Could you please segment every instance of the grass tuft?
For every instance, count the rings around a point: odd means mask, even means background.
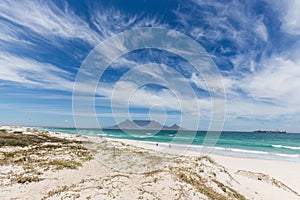
[[[0,152],[0,166],[6,165],[10,165],[14,167],[23,167],[23,173],[30,174],[30,176],[19,175],[12,172],[9,176],[9,180],[12,182],[24,183],[29,182],[35,182],[40,180],[39,178],[45,171],[50,170],[75,169],[82,166],[82,162],[88,161],[93,159],[93,156],[87,148],[83,146],[81,142],[51,136],[42,131],[32,130],[32,134],[12,133],[5,131],[0,131],[0,147],[6,146],[11,147],[28,147],[24,149],[16,148],[11,148],[11,151],[5,152],[7,151]]]
[[[5,140],[0,140],[0,147],[7,146],[18,146],[22,147],[29,146],[31,143],[28,141],[21,140],[11,139],[7,139]]]

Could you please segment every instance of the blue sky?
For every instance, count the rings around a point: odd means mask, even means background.
[[[300,4],[298,0],[274,1],[251,0],[247,1],[230,0],[224,1],[177,1],[173,0],[159,1],[150,0],[136,1],[21,1],[2,0],[0,4],[0,109],[0,124],[42,126],[74,126],[72,104],[73,88],[77,73],[83,62],[92,50],[108,38],[124,31],[150,27],[175,30],[188,36],[199,43],[209,54],[218,68],[221,75],[226,93],[226,112],[224,130],[280,129],[295,132],[300,131],[300,19]],[[195,123],[200,123],[200,129],[207,129],[211,113],[211,102],[210,95],[199,76],[188,62],[179,56],[163,50],[155,49],[141,49],[129,53],[114,61],[101,78],[95,101],[97,118],[102,127],[115,124],[114,116],[120,120],[127,119],[125,114],[129,108],[132,119],[153,119],[167,124],[180,123],[180,119],[193,114],[195,110],[194,102],[200,107],[200,118],[195,118],[183,126],[188,128]],[[122,102],[130,88],[135,86],[128,80],[122,80],[123,76],[132,69],[148,63],[155,63],[159,65],[158,72],[166,76],[174,70],[187,80],[197,97],[192,100],[188,93],[179,101],[173,91],[177,90],[175,85],[171,90],[158,84],[149,84],[137,89],[132,97],[129,105]],[[112,95],[117,83],[122,90],[117,95],[113,110],[111,103]],[[140,72],[153,73],[154,68],[145,66],[139,68]],[[172,79],[179,79],[179,75],[172,74]]]

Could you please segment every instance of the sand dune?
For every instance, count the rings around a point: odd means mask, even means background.
[[[296,180],[300,180],[299,163],[272,161],[229,157],[214,155],[208,157],[199,155],[195,152],[187,152],[183,155],[176,154],[176,149],[171,148],[162,152],[159,146],[146,144],[142,142],[123,140],[114,140],[102,138],[94,138],[82,136],[38,131],[30,128],[10,127],[0,127],[2,145],[0,149],[0,188],[0,199],[300,199],[300,185]],[[24,139],[31,137],[30,144],[17,145],[13,146],[8,144],[16,144],[3,137],[9,133]]]

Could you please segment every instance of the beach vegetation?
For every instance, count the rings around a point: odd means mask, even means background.
[[[193,177],[181,171],[180,171],[176,173],[176,174],[179,179],[180,180],[186,183],[191,185],[201,193],[208,197],[209,199],[218,200],[227,200],[226,196],[220,194],[206,184],[207,181],[201,177]]]
[[[212,181],[217,184],[218,187],[222,189],[222,191],[230,195],[230,197],[232,197],[239,200],[246,200],[246,198],[242,195],[236,191],[232,188],[228,186],[227,186],[219,181],[215,179],[212,180]]]
[[[76,184],[73,184],[69,186],[67,185],[65,185],[59,188],[57,188],[48,192],[47,195],[46,194],[43,198],[42,196],[42,200],[45,200],[52,197],[56,195],[60,195],[62,193],[70,190],[76,187]],[[79,194],[79,196],[75,194],[78,199],[80,196]],[[74,197],[73,199],[75,199]]]
[[[245,200],[245,197],[230,187],[220,182],[210,176],[205,175],[205,173],[201,173],[201,175],[196,171],[198,170],[190,170],[190,168],[186,167],[181,167],[177,166],[179,167],[170,167],[170,170],[179,180],[192,186],[199,192],[206,196],[210,199],[217,200],[223,200],[232,199]],[[214,176],[212,177],[216,177],[216,173],[213,171],[209,171],[208,174],[214,174]],[[216,188],[220,188],[219,192]]]
[[[208,156],[204,156],[200,159],[204,160],[203,159],[207,161],[212,164],[216,164],[216,163],[213,159]]]
[[[24,170],[22,174],[17,174],[12,171],[9,176],[11,182],[23,183],[30,182],[35,182],[41,180],[39,177],[46,171],[49,170],[76,169],[81,166],[83,162],[93,159],[93,156],[89,150],[79,141],[61,138],[49,135],[45,132],[41,132],[37,131],[31,134],[23,134],[4,131],[0,131],[0,147],[6,147],[6,151],[0,151],[0,165],[10,165],[14,168],[20,168]]]
[[[123,174],[114,174],[116,175],[112,175],[111,178],[112,179],[116,178],[117,177],[123,177],[128,179],[131,178],[127,175]]]
[[[45,134],[47,133],[41,132],[37,134],[24,134],[17,132],[10,133],[6,131],[1,131],[0,134],[0,147],[5,146],[18,146],[22,147],[32,145],[40,145],[46,142],[57,143],[65,144],[76,143],[82,143],[78,141],[72,141],[65,139],[52,136]]]
[[[12,181],[14,182],[21,183],[21,184],[33,182],[37,182],[41,180],[42,180],[42,179],[35,175],[31,176],[32,175],[28,175],[20,174],[21,175],[16,175],[18,176],[14,177]]]
[[[59,160],[54,160],[49,162],[49,163],[46,164],[51,166],[51,165],[55,167],[54,169],[57,170],[66,169],[64,168],[69,169],[76,169],[80,166],[82,166],[82,164],[81,163],[74,160],[67,160],[57,159]]]
[[[29,141],[18,140],[12,139],[7,139],[5,140],[0,140],[0,147],[5,146],[18,146],[23,147],[27,146],[31,144]]]
[[[269,176],[269,175],[262,173],[249,171],[243,170],[239,170],[235,173],[241,175],[242,175],[246,177],[254,179],[268,183],[272,183],[271,184],[277,187],[293,193],[299,197],[300,197],[300,194],[296,191],[286,185],[280,181],[274,178]]]
[[[152,171],[146,172],[144,172],[144,175],[147,176],[152,176],[160,173],[167,172],[168,172],[168,171],[161,169],[157,169]]]

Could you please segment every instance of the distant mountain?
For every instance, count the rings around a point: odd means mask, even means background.
[[[137,120],[129,121],[131,120],[126,120],[124,121],[119,123],[118,125],[107,127],[104,129],[117,129],[136,130],[182,130],[184,129],[176,124],[175,124],[171,126],[164,126],[158,122],[153,120]]]
[[[184,129],[176,124],[175,124],[169,127],[166,127],[172,130],[175,130]]]

